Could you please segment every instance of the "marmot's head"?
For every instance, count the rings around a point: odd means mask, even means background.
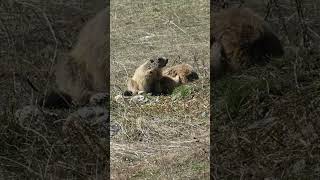
[[[162,68],[166,66],[168,62],[168,59],[166,57],[162,56],[158,56],[158,57],[151,58],[149,61],[149,68],[152,69],[158,68]]]
[[[186,77],[190,83],[191,82],[199,79],[199,77],[197,73],[193,71],[191,71],[190,74],[189,73]]]
[[[146,73],[145,76],[146,79],[156,79],[161,76],[162,68],[165,67],[168,62],[168,60],[167,58],[162,56],[158,56],[148,60],[147,66],[147,70],[144,72]]]

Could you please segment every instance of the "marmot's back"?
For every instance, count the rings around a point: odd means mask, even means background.
[[[280,41],[275,33],[271,29],[270,27],[263,19],[248,8],[230,8],[214,15],[214,16],[211,20],[213,27],[213,33],[210,39],[211,57],[210,70],[211,68],[211,79],[218,79],[225,74],[229,72],[238,72],[244,67],[250,64],[264,64],[270,57],[281,57],[284,53],[283,48]]]
[[[237,58],[244,56],[254,57],[267,55],[277,57],[283,55],[283,48],[280,41],[274,33],[269,26],[263,19],[248,8],[232,8],[223,11],[217,14],[212,18],[213,28],[213,41],[217,41],[221,43],[225,55],[228,59]]]
[[[107,48],[109,45],[107,41],[109,19],[107,13],[107,8],[97,13],[93,18],[89,20],[81,30],[77,42],[71,52],[67,55],[64,54],[59,60],[55,67],[56,82],[58,87],[58,92],[53,91],[50,95],[45,97],[40,101],[45,102],[45,107],[62,107],[62,102],[66,101],[62,99],[67,99],[66,103],[70,104],[71,99],[76,104],[80,104],[82,105],[88,103],[92,95],[99,93],[107,93],[108,87],[107,87],[109,79],[109,61],[107,52]]]
[[[197,74],[192,66],[188,64],[184,63],[183,64],[175,65],[177,66],[170,67],[164,70],[163,74],[170,77],[175,78],[178,76],[179,83],[185,84],[186,83],[191,82],[195,80],[199,79],[199,78],[198,74]]]
[[[98,64],[104,65],[106,63],[105,60],[107,49],[106,50],[107,44],[108,29],[109,19],[107,15],[107,9],[103,9],[105,10],[100,11],[95,17],[88,21],[85,25],[80,32],[77,43],[71,52],[71,56],[75,59],[81,63],[86,63],[96,60]],[[83,61],[85,62],[80,62]]]

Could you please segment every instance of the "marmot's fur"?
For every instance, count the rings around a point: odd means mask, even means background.
[[[259,16],[251,10],[247,8],[230,8],[232,9],[227,9],[217,14],[211,19],[211,23],[213,23],[213,32],[210,39],[211,57],[211,70],[212,74],[215,79],[220,77],[227,72],[239,71],[242,67],[250,64],[263,62],[267,56],[278,57],[282,56],[284,53],[281,43],[277,36],[271,29],[269,25]]]
[[[141,92],[150,93],[154,95],[158,95],[161,93],[160,80],[162,76],[162,68],[166,66],[168,59],[164,57],[157,57],[146,61],[146,62],[141,65],[136,69],[134,74],[133,77],[128,80],[128,90],[123,94],[126,95],[135,95]]]
[[[200,78],[199,77],[192,66],[184,63],[185,64],[181,64],[174,66],[170,67],[164,70],[162,76],[163,76],[160,81],[161,86],[162,94],[171,94],[175,88],[183,84],[185,84],[196,80]]]
[[[162,73],[162,69],[167,63],[169,59],[161,59],[161,58],[156,61],[152,60],[152,62],[148,61],[139,67],[135,72],[133,78],[129,79],[128,84],[128,91],[125,92],[124,95],[135,95],[141,92],[151,93],[154,95],[158,95],[162,94],[164,95],[171,94],[174,89],[180,85],[188,83],[193,81],[199,78],[197,73],[194,70],[189,64],[181,64],[165,69]],[[150,70],[154,73],[149,74]],[[152,69],[151,67],[147,64],[151,64]]]
[[[179,82],[179,83],[183,84],[194,81],[195,80],[199,79],[198,75],[195,71],[193,67],[191,65],[184,63],[185,64],[181,64],[174,66],[168,68],[163,71],[163,75],[165,75],[174,78],[178,78]]]
[[[107,53],[108,42],[107,41],[109,34],[108,26],[109,22],[108,13],[106,9],[104,9],[91,19],[87,23],[80,32],[77,43],[70,53],[65,55],[63,58],[59,59],[55,67],[56,83],[59,91],[53,92],[39,102],[39,105],[44,104],[45,107],[63,107],[70,103],[70,98],[73,103],[82,105],[87,103],[92,95],[101,92],[108,92],[109,70],[109,56]],[[69,100],[59,101],[57,99],[61,98]],[[63,96],[55,96],[59,94]]]

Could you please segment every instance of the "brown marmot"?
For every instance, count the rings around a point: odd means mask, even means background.
[[[162,76],[163,76],[160,81],[161,88],[162,94],[167,95],[167,94],[171,94],[175,88],[183,84],[185,84],[196,80],[200,78],[199,77],[192,66],[188,64],[184,63],[183,64],[179,64],[168,68],[164,70]]]
[[[165,75],[173,78],[178,80],[179,83],[183,84],[194,81],[195,80],[199,79],[199,78],[198,74],[197,74],[192,66],[188,64],[184,63],[183,64],[179,64],[168,68],[163,71],[163,75]]]
[[[153,95],[158,95],[161,93],[160,80],[162,76],[162,68],[165,67],[168,62],[168,59],[164,57],[156,57],[149,60],[148,60],[137,68],[134,73],[133,77],[128,80],[128,85],[127,83],[128,90],[124,92],[125,97],[126,96],[135,95],[142,92],[146,93],[150,93]]]
[[[128,81],[128,91],[125,91],[124,94],[125,96],[135,95],[141,92],[151,93],[153,95],[158,95],[162,94],[164,95],[171,94],[174,89],[180,85],[199,79],[198,75],[193,68],[193,67],[188,64],[181,64],[168,68],[163,71],[162,70],[166,65],[169,59],[163,58],[159,58],[157,59],[153,59],[144,63],[143,65],[139,66],[135,72],[133,77]]]
[[[214,15],[211,19],[213,30],[210,40],[211,56],[211,71],[213,79],[217,79],[227,72],[235,72],[240,70],[244,66],[251,64],[257,64],[265,62],[266,57],[281,57],[284,53],[284,51],[280,41],[275,33],[271,29],[267,22],[266,22],[258,15],[248,8],[231,8]]]
[[[58,87],[58,91],[49,93],[46,97],[39,101],[39,105],[44,105],[44,107],[54,107],[56,108],[69,106],[73,101],[73,103],[82,105],[87,103],[93,94],[108,92],[109,70],[109,55],[107,54],[109,30],[108,29],[109,21],[107,9],[103,9],[97,15],[87,22],[80,32],[77,43],[70,53],[59,59],[55,67],[56,83]]]

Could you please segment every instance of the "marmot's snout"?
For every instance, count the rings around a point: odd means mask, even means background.
[[[159,57],[157,60],[160,68],[165,67],[167,65],[168,61],[169,60],[165,57]]]

